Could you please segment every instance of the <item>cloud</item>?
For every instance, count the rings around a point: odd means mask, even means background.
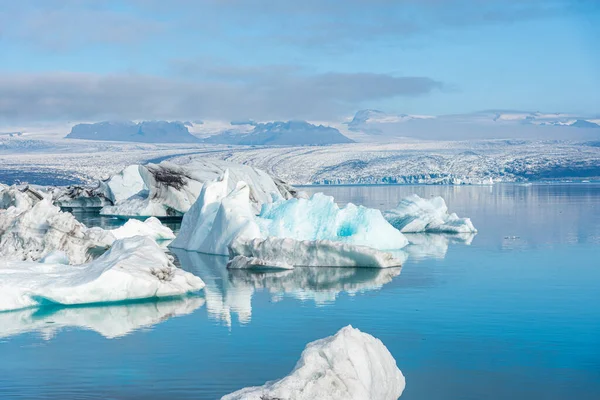
[[[122,119],[181,119],[204,118],[232,119],[237,118],[274,119],[327,119],[355,110],[362,102],[404,96],[410,97],[424,95],[442,87],[442,83],[426,77],[400,77],[384,74],[354,73],[303,74],[286,72],[271,76],[262,73],[247,74],[243,80],[175,79],[155,76],[126,74],[104,75],[77,73],[9,74],[0,75],[0,121],[11,123],[22,122]]]

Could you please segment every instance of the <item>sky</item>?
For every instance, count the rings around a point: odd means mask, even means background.
[[[251,118],[257,120],[292,119],[338,121],[365,107],[393,113],[444,115],[494,109],[576,113],[584,115],[600,115],[600,0],[306,0],[298,1],[276,0],[0,0],[0,124],[52,121],[94,121],[112,119],[226,120]]]

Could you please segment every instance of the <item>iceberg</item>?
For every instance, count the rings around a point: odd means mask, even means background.
[[[13,260],[25,260],[36,261],[41,259],[56,250],[64,252],[72,264],[81,264],[91,259],[90,252],[104,250],[112,244],[114,237],[108,232],[100,228],[88,228],[77,220],[71,213],[63,212],[48,199],[44,198],[35,202],[27,195],[13,186],[7,190],[0,192],[0,245],[0,257]]]
[[[337,206],[332,197],[317,194],[308,199],[277,200],[270,204],[264,204],[261,213],[256,217],[251,206],[249,186],[240,180],[230,192],[229,175],[227,170],[221,178],[205,184],[196,202],[184,217],[179,235],[169,246],[216,255],[227,255],[233,258],[239,255],[260,260],[262,265],[275,265],[279,263],[296,266],[356,266],[384,268],[400,265],[400,261],[395,259],[392,254],[381,250],[402,248],[408,243],[405,237],[385,220],[379,211],[351,204],[343,208]]]
[[[0,313],[0,338],[5,338],[32,332],[37,332],[46,340],[50,340],[60,332],[69,328],[83,329],[96,332],[108,339],[118,338],[140,329],[150,327],[161,323],[168,319],[189,314],[193,312],[204,304],[204,298],[197,296],[186,296],[186,297],[163,299],[151,301],[136,302],[102,306],[84,306],[72,307],[58,306],[46,308],[41,313],[37,308],[32,308],[10,312]]]
[[[0,257],[12,260],[35,261],[44,259],[46,263],[53,252],[61,252],[60,256],[54,253],[54,257],[72,264],[81,264],[91,260],[93,253],[101,253],[110,247],[115,240],[140,235],[149,237],[155,240],[172,240],[175,236],[170,228],[164,226],[157,218],[150,218],[145,221],[131,220],[121,227],[113,230],[106,230],[99,228],[89,228],[77,220],[71,213],[62,211],[47,198],[32,197],[14,187],[0,191]]]
[[[156,241],[165,240],[170,240],[175,239],[175,235],[171,229],[163,225],[157,217],[151,217],[143,221],[135,219],[130,219],[122,226],[118,228],[110,230],[110,233],[117,239],[121,239],[136,236],[145,236],[151,238]]]
[[[204,287],[204,282],[198,277],[174,266],[171,257],[164,253],[154,241],[141,235],[116,241],[110,250],[90,263],[76,266],[69,265],[28,262],[20,262],[0,260],[0,312],[52,304],[71,305],[115,302],[163,297],[179,296],[200,290]]]
[[[220,177],[225,171],[229,169],[229,191],[233,190],[239,181],[248,183],[253,210],[258,213],[262,204],[272,202],[273,196],[277,199],[286,199],[294,197],[296,193],[290,186],[262,171],[249,166],[215,160],[190,160],[186,163],[176,164],[165,161],[158,164],[137,165],[137,172],[135,165],[128,167],[119,174],[114,176],[107,182],[114,205],[102,208],[101,213],[105,215],[128,216],[155,216],[160,217],[181,216],[187,212],[196,201],[202,189],[204,183]]]
[[[455,213],[449,214],[447,206],[443,198],[438,196],[428,200],[414,194],[401,200],[396,208],[382,213],[388,222],[403,233],[416,233],[420,232],[437,233],[473,233],[477,231],[469,218],[459,218]]]
[[[307,345],[294,369],[288,376],[276,381],[267,382],[263,386],[246,388],[222,397],[222,400],[260,400],[271,399],[304,400],[324,399],[333,400],[397,400],[405,389],[405,378],[396,365],[396,361],[382,342],[372,336],[350,326],[346,326],[332,336],[312,342]]]

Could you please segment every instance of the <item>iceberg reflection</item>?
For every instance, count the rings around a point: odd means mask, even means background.
[[[18,311],[0,313],[0,339],[31,332],[39,332],[45,340],[50,340],[63,329],[74,328],[95,331],[106,338],[110,339],[124,336],[136,330],[153,326],[174,317],[190,314],[203,305],[205,300],[201,297],[194,296],[178,298],[101,306],[51,306],[39,308],[31,308]]]

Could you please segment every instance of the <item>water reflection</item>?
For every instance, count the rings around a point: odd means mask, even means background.
[[[190,314],[203,305],[205,300],[201,297],[193,296],[166,300],[157,300],[133,303],[127,303],[116,305],[71,307],[53,306],[10,312],[0,313],[0,338],[4,338],[30,332],[39,332],[44,339],[49,340],[56,336],[63,329],[74,328],[95,331],[106,338],[111,339],[124,336],[139,329],[151,327],[171,318]]]
[[[232,316],[236,315],[240,324],[246,324],[251,321],[252,311],[252,297],[256,291],[263,291],[270,294],[272,302],[276,302],[287,296],[302,301],[312,301],[318,306],[333,303],[342,292],[351,295],[378,290],[401,274],[401,268],[390,268],[386,269],[366,268],[297,267],[291,270],[277,272],[242,270],[229,270],[225,267],[229,258],[176,249],[170,249],[177,257],[182,268],[202,278],[206,285],[204,289],[207,310],[210,317],[228,326],[232,326]],[[404,262],[410,258],[421,260],[429,258],[444,259],[450,244],[458,244],[469,245],[475,234],[452,235],[436,234],[407,234],[410,243],[406,248],[394,252],[394,256]]]

